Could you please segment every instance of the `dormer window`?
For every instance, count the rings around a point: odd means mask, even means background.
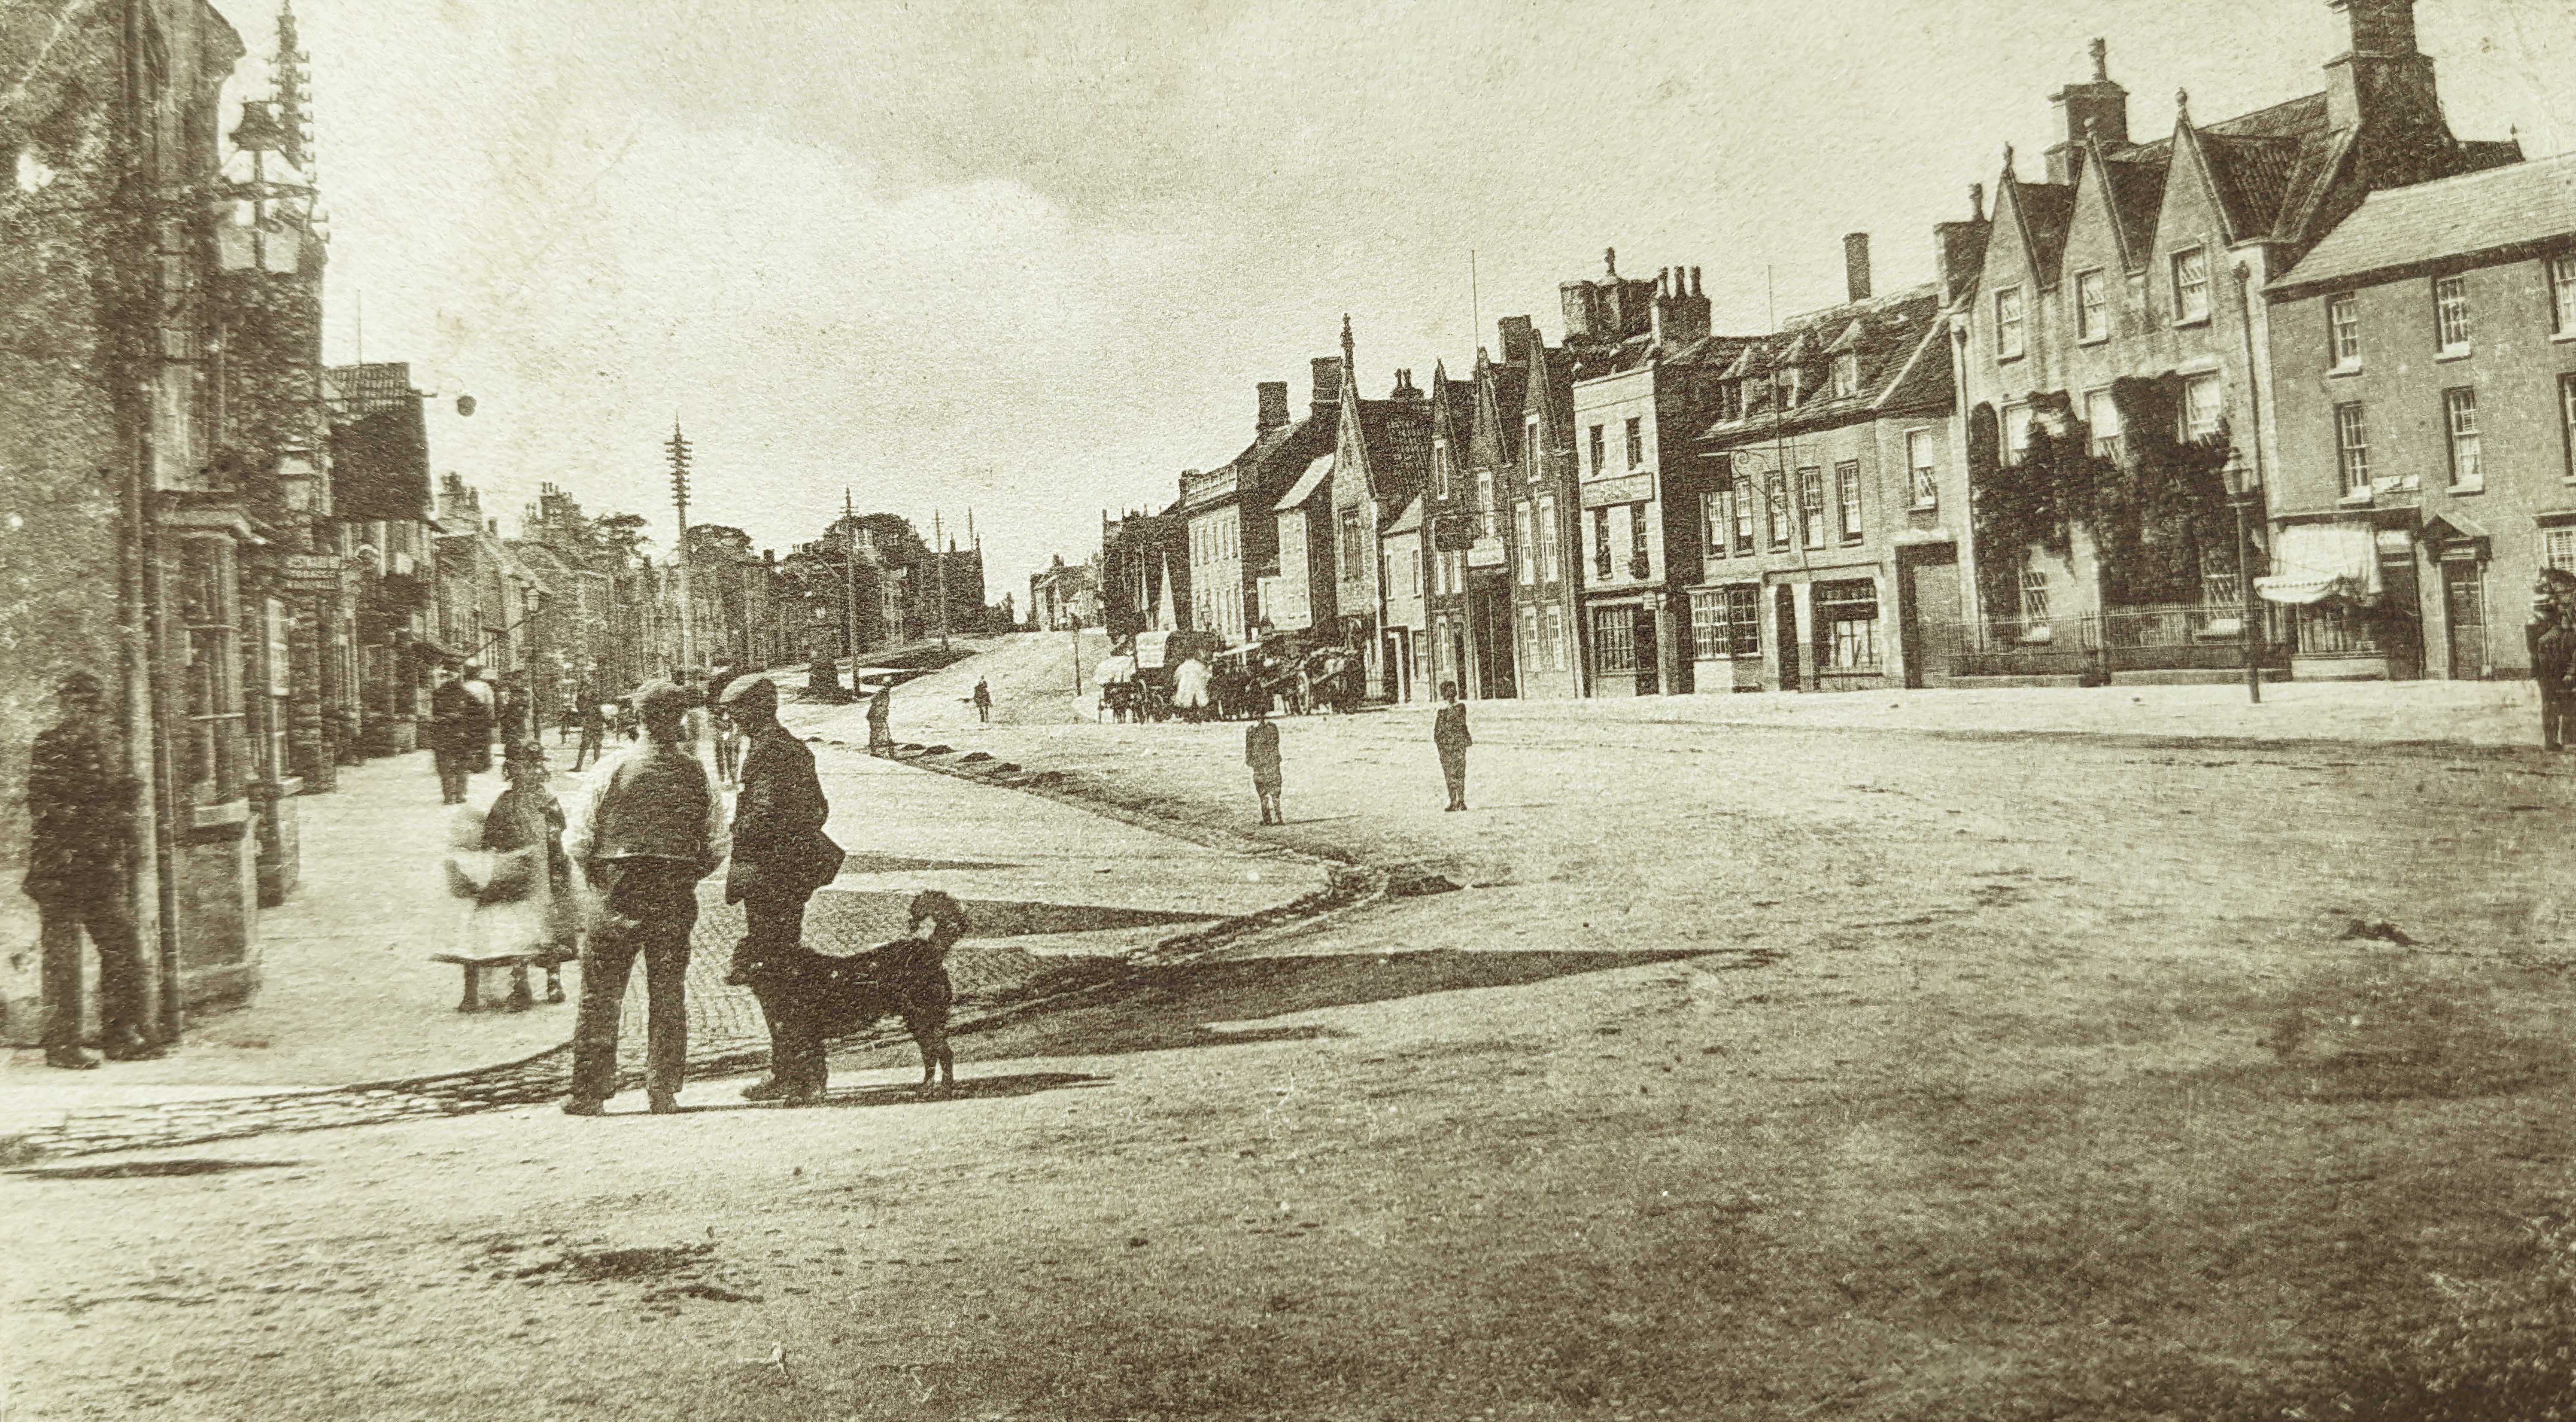
[[[1739,409],[1738,418],[1748,418],[1760,407],[1763,397],[1763,381],[1759,377],[1742,380],[1738,392]]]
[[[1776,377],[1781,408],[1785,410],[1794,408],[1801,398],[1802,386],[1802,371],[1794,367],[1778,373]]]
[[[2210,298],[2206,249],[2195,247],[2177,253],[2172,260],[2176,325],[2205,321],[2210,317]]]
[[[2025,315],[2023,290],[2017,286],[1998,290],[1994,296],[1995,318],[1995,355],[1998,360],[2017,359],[2025,354]]]
[[[1859,371],[1857,355],[1853,353],[1843,353],[1835,357],[1832,370],[1832,393],[1837,399],[1857,395],[1859,388]]]
[[[2107,337],[2107,295],[2104,273],[2099,269],[2076,274],[2075,283],[2077,339],[2083,343]]]

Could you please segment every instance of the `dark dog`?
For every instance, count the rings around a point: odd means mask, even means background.
[[[916,895],[911,908],[913,934],[845,958],[801,951],[782,961],[765,962],[754,970],[749,983],[768,1021],[773,1042],[770,1078],[744,1090],[746,1099],[806,1102],[820,1096],[828,1079],[824,1043],[860,1032],[887,1016],[900,1018],[919,1048],[924,1070],[919,1092],[954,1089],[953,1056],[946,1037],[954,990],[945,966],[946,954],[967,927],[964,912],[949,895],[933,890]]]

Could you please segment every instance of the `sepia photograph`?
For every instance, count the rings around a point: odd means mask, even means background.
[[[1513,0],[0,0],[0,1422],[1263,1422],[2565,1422],[2576,1417],[2576,716],[2576,0]]]

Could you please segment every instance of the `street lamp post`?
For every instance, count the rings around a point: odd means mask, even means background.
[[[2240,620],[2240,639],[2247,690],[2251,702],[2258,705],[2262,701],[2258,635],[2260,604],[2253,573],[2252,517],[2262,501],[2262,487],[2257,483],[2241,448],[2234,448],[2225,469],[2230,505],[2235,517],[2235,533],[2243,605]]]

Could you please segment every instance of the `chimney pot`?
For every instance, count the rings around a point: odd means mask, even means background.
[[[1701,283],[1701,268],[1695,265],[1690,268],[1691,295],[1695,298],[1703,295]]]
[[[1868,233],[1862,232],[1847,234],[1844,241],[1848,299],[1855,302],[1865,300],[1871,296],[1872,284]]]
[[[1984,188],[1982,182],[1970,184],[1970,190],[1972,212],[1971,221],[1985,221],[1984,196]]]
[[[1615,261],[1615,247],[1605,247],[1604,255],[1606,274],[1609,279],[1615,280],[1617,276]]]

